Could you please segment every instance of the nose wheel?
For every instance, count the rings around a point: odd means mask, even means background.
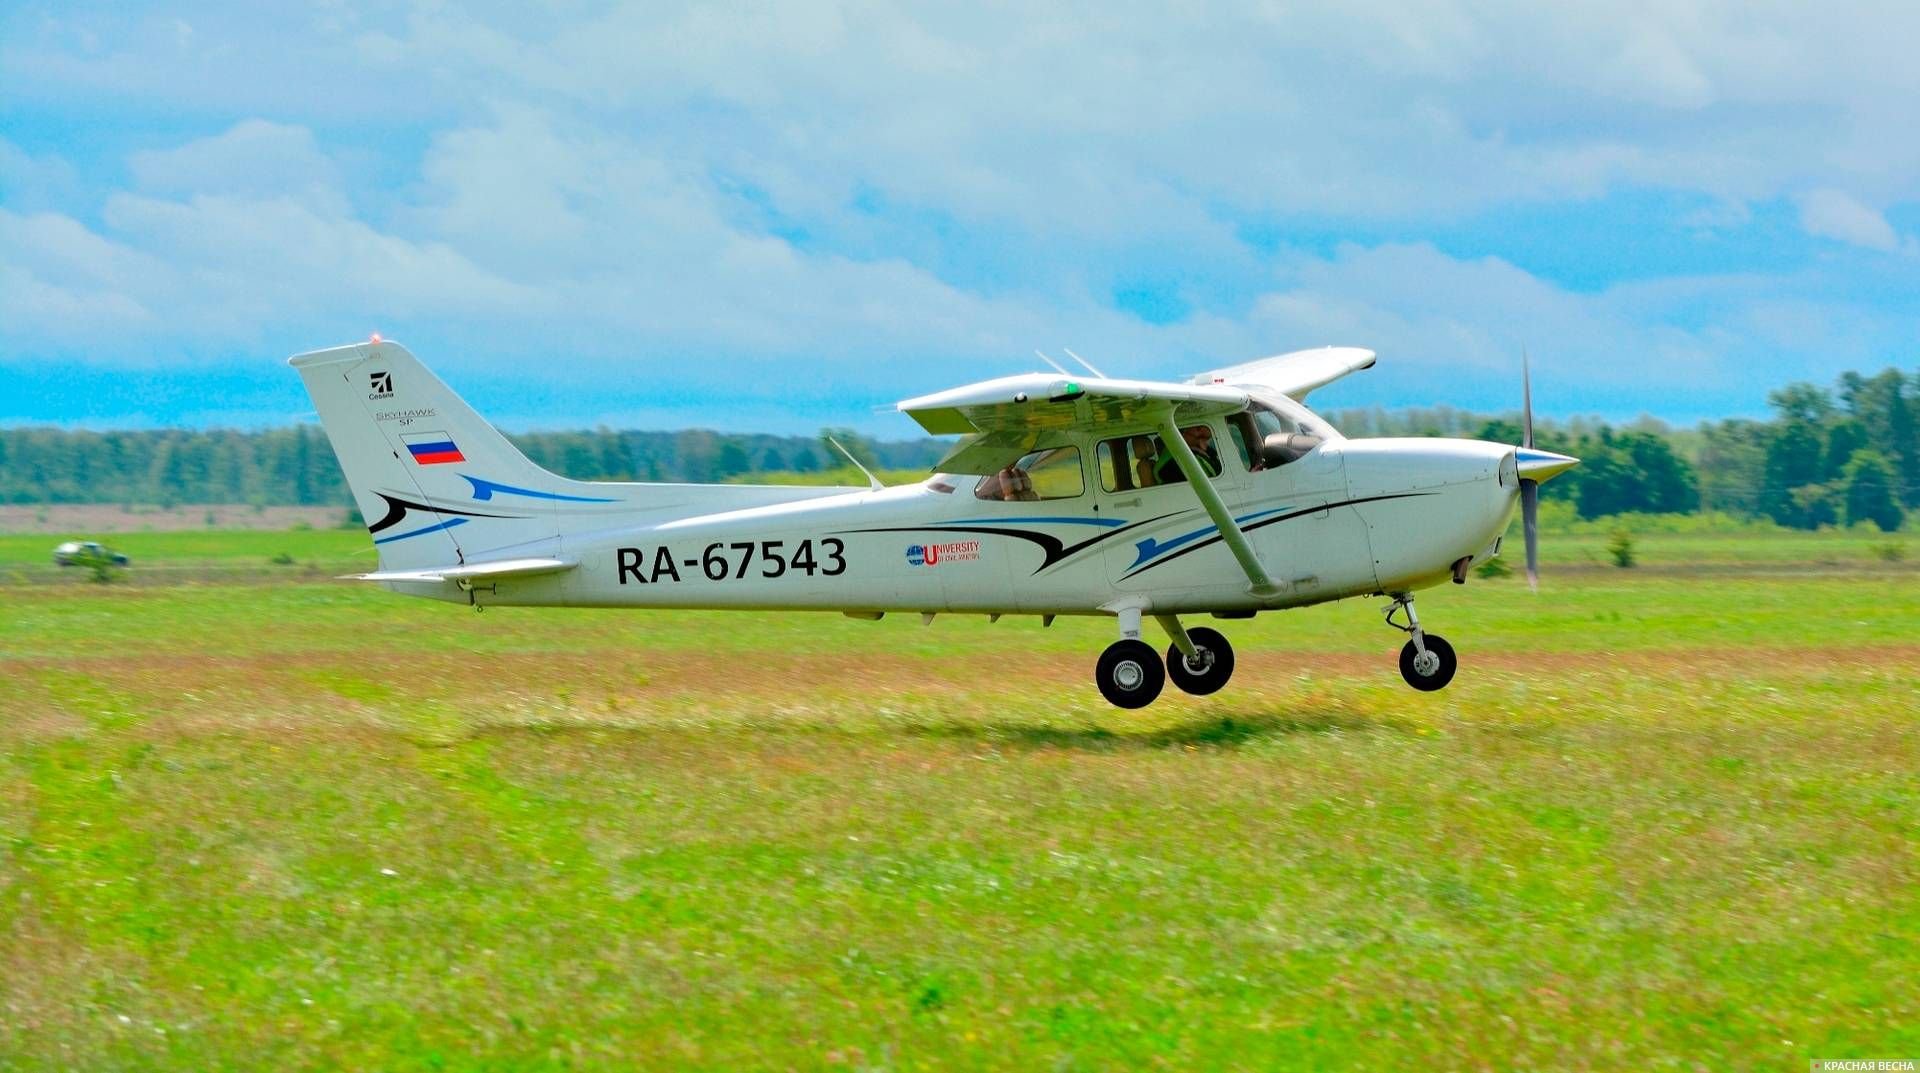
[[[1399,667],[1404,680],[1413,688],[1423,691],[1437,691],[1451,682],[1457,670],[1457,657],[1451,645],[1439,636],[1428,633],[1420,626],[1410,592],[1394,595],[1394,602],[1387,608],[1386,619],[1388,624],[1409,634],[1410,639],[1400,652]],[[1395,620],[1395,615],[1404,609],[1408,623],[1403,625]]]
[[[1145,707],[1158,697],[1164,686],[1167,673],[1158,653],[1149,645],[1137,639],[1123,639],[1108,647],[1099,659],[1096,669],[1096,682],[1103,696],[1117,707],[1131,709]]]
[[[1404,680],[1416,689],[1427,691],[1439,690],[1451,681],[1457,669],[1457,658],[1451,645],[1438,635],[1425,634],[1423,652],[1411,640],[1402,648],[1399,659],[1400,670]]]

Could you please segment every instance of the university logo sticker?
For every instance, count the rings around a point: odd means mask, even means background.
[[[977,561],[981,555],[981,542],[977,540],[910,545],[906,550],[906,557],[909,565],[933,567],[943,562],[966,561]]]
[[[465,462],[465,457],[448,433],[442,432],[428,432],[424,433],[401,434],[401,438],[415,462],[421,465],[427,465]]]

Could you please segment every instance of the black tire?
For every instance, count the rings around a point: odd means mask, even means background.
[[[1209,695],[1221,689],[1231,677],[1234,667],[1234,657],[1232,649],[1225,637],[1216,631],[1205,627],[1194,627],[1186,631],[1195,647],[1212,660],[1198,669],[1191,668],[1177,647],[1170,645],[1166,654],[1167,673],[1173,684],[1186,693],[1194,695]]]
[[[1121,640],[1107,648],[1100,657],[1096,669],[1096,683],[1104,697],[1118,708],[1132,709],[1144,707],[1157,698],[1164,686],[1166,672],[1158,653],[1150,646],[1139,640]]]
[[[1400,670],[1405,681],[1416,689],[1424,691],[1436,691],[1446,686],[1453,678],[1457,669],[1457,658],[1451,645],[1441,637],[1428,632],[1423,639],[1428,652],[1437,658],[1437,663],[1429,673],[1422,674],[1416,666],[1418,651],[1410,639],[1401,651],[1399,662]]]

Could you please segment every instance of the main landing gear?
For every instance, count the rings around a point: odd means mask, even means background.
[[[1400,671],[1405,681],[1418,690],[1435,691],[1445,687],[1452,679],[1457,669],[1457,658],[1451,645],[1440,636],[1427,633],[1421,627],[1413,606],[1414,599],[1411,593],[1395,593],[1385,615],[1387,624],[1410,635],[1410,639],[1402,649],[1399,658]],[[1407,624],[1395,621],[1395,615],[1404,608]]]
[[[1118,707],[1132,709],[1144,707],[1157,699],[1169,677],[1179,689],[1194,695],[1208,695],[1224,687],[1232,673],[1234,664],[1232,648],[1219,632],[1202,626],[1187,630],[1174,615],[1155,616],[1172,641],[1162,662],[1162,656],[1140,638],[1140,610],[1124,608],[1119,614],[1122,638],[1103,652],[1096,666],[1096,683],[1107,700]]]

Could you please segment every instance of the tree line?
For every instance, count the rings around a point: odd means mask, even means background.
[[[1890,367],[1875,375],[1844,372],[1832,389],[1796,382],[1770,394],[1771,420],[1730,419],[1678,430],[1648,418],[1620,428],[1592,419],[1536,424],[1536,446],[1581,458],[1581,465],[1542,487],[1542,498],[1568,498],[1583,519],[1630,513],[1716,512],[1798,528],[1869,523],[1888,531],[1901,527],[1904,512],[1920,510],[1920,372],[1909,374]],[[1345,435],[1445,435],[1518,444],[1522,432],[1514,416],[1488,417],[1443,407],[1428,410],[1340,412],[1328,415]]]
[[[1543,496],[1569,499],[1583,518],[1631,512],[1663,513],[1712,511],[1802,528],[1868,522],[1890,530],[1900,526],[1905,511],[1920,510],[1920,374],[1889,368],[1875,375],[1844,373],[1831,389],[1798,382],[1771,393],[1769,420],[1730,419],[1677,430],[1650,418],[1617,427],[1593,418],[1539,424],[1536,445],[1582,458],[1582,465],[1543,487]],[[85,431],[39,427],[0,429],[0,503],[49,503],[347,505],[352,503],[326,438],[316,425],[252,431],[216,430]],[[839,467],[843,459],[825,440],[829,434],[871,467],[891,469],[931,468],[948,446],[938,440],[878,441],[839,428],[815,437],[720,433],[704,430],[653,432],[602,429],[508,435],[529,458],[545,468],[581,480],[718,481],[771,472],[806,473]],[[1426,409],[1334,411],[1326,416],[1348,436],[1460,436],[1518,444],[1518,419],[1438,407]]]
[[[252,431],[179,429],[101,432],[40,427],[0,429],[0,502],[19,504],[66,503],[320,505],[350,506],[352,501],[328,441],[317,425]],[[814,472],[845,465],[841,455],[823,437],[830,434],[872,467],[929,468],[947,447],[934,439],[892,442],[871,440],[844,430],[828,430],[820,437],[731,434],[702,430],[671,432],[601,430],[512,434],[507,437],[537,465],[576,479],[714,482],[762,472]]]

